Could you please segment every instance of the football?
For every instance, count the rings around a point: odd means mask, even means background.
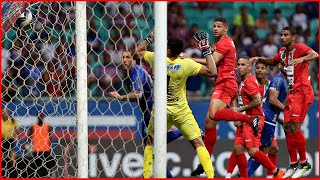
[[[30,25],[30,23],[32,19],[32,12],[31,14],[30,10],[26,9],[20,16],[16,21],[16,26],[21,28],[27,26],[29,23]]]

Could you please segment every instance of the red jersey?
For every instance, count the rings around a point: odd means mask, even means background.
[[[294,73],[293,78],[294,76],[293,91],[294,91],[298,90],[303,92],[304,93],[308,93],[312,92],[312,88],[309,79],[308,70],[308,66],[309,68],[308,62],[304,61],[304,62],[298,64],[294,66]],[[305,56],[306,56],[308,52],[312,50],[312,49],[304,44],[300,43],[296,43],[291,51],[287,51],[285,47],[282,47],[279,51],[273,58],[276,61],[280,63],[285,67],[288,67],[289,61],[298,58]]]
[[[240,106],[244,106],[250,103],[255,95],[260,94],[259,87],[258,83],[254,75],[249,75],[248,78],[242,81],[239,88],[239,104]],[[246,111],[246,114],[249,115],[258,115],[262,116],[264,115],[263,113],[262,106],[260,105],[252,109]]]
[[[235,75],[236,69],[236,61],[237,63],[236,56],[236,51],[235,46],[233,42],[231,37],[227,36],[218,41],[216,44],[216,46],[215,51],[223,55],[224,57],[217,63],[218,73],[218,77],[216,80],[216,84],[223,82],[223,80],[227,79],[231,79],[236,85],[236,73]]]
[[[260,85],[259,83],[259,90],[261,97],[262,102],[265,98],[266,92],[268,89],[268,85],[269,87],[270,82],[268,79],[265,85]]]

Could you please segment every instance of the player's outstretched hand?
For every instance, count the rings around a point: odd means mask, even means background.
[[[183,59],[188,58],[189,58],[188,54],[187,54],[183,52],[179,54],[179,58]]]
[[[209,41],[209,37],[208,33],[200,32],[201,33],[196,33],[193,37],[195,41],[195,44],[198,49],[202,50],[204,56],[207,56],[212,54],[210,47]]]
[[[114,91],[113,92],[109,92],[109,95],[114,98],[118,99],[122,99],[122,98],[119,94],[118,92]]]
[[[305,60],[302,58],[297,58],[292,60],[292,65],[294,65],[294,66],[303,62]]]
[[[256,63],[258,61],[259,57],[253,57],[249,59],[249,61],[252,65],[252,63]]]

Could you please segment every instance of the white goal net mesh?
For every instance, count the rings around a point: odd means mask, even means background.
[[[77,172],[76,83],[76,69],[75,6],[75,2],[36,2],[32,3],[14,2],[2,2],[2,129],[8,131],[2,131],[2,177],[77,177]],[[117,91],[121,94],[127,94],[131,88],[127,86],[129,79],[121,66],[121,55],[124,50],[134,48],[137,42],[147,37],[153,28],[153,3],[145,2],[87,2],[87,52],[88,75],[89,153],[89,177],[141,177],[143,160],[142,125],[142,116],[137,103],[121,102],[110,98],[108,92]],[[22,28],[12,25],[26,7],[31,11],[33,17],[30,24]],[[46,124],[50,125],[47,131],[42,131]],[[50,142],[38,140],[50,137]],[[39,123],[40,119],[44,119],[44,124]],[[40,141],[41,146],[34,143]],[[43,113],[43,118],[38,115]],[[49,148],[44,146],[49,144]]]

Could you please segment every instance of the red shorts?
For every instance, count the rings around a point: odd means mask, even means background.
[[[264,123],[264,117],[262,116],[260,116],[259,129],[257,138],[254,134],[251,124],[245,123],[243,123],[243,127],[241,128],[237,128],[236,133],[234,145],[241,145],[247,148],[252,148],[254,147],[259,148],[260,145],[261,147],[261,140],[260,142],[261,137],[261,133],[263,129]]]
[[[289,122],[293,122],[302,123],[304,120],[308,110],[309,106],[313,103],[314,99],[314,97],[313,93],[303,94],[305,93],[298,93],[294,94],[288,94],[285,106],[284,113],[284,121],[285,123]]]
[[[212,93],[211,99],[219,99],[223,101],[226,105],[230,105],[231,101],[237,97],[238,90],[238,86],[236,82],[232,80],[225,80],[227,81],[218,84],[214,89]]]

